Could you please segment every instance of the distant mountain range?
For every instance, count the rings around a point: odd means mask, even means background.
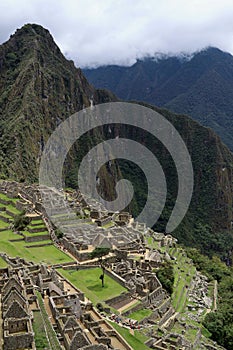
[[[124,100],[131,100],[144,101],[157,106],[164,107],[170,110],[178,113],[187,114],[205,126],[211,127],[222,139],[229,148],[233,151],[233,56],[216,48],[211,47],[196,53],[189,57],[181,56],[173,57],[161,56],[139,60],[132,67],[123,67],[114,65],[82,70],[87,78],[95,87],[108,89],[115,93],[118,97]]]

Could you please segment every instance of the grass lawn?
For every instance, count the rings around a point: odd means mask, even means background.
[[[31,229],[39,229],[37,228],[43,229],[47,229],[45,224],[44,223],[40,223],[34,226],[29,224],[27,227]]]
[[[43,322],[44,327],[46,328],[46,332],[48,337],[49,347],[50,350],[61,350],[61,347],[51,323],[49,320],[48,315],[45,308],[43,299],[42,298],[41,294],[37,291],[36,293],[39,305],[41,312],[41,319]]]
[[[148,338],[138,331],[134,331],[134,335],[130,333],[130,330],[120,326],[117,324],[113,322],[109,322],[116,330],[128,343],[134,350],[147,350],[151,349],[144,344],[144,343]]]
[[[102,226],[102,227],[106,229],[111,227],[115,226],[115,223],[111,221],[110,222]]]
[[[141,301],[136,301],[138,302],[134,302],[136,303],[131,305],[125,309],[124,310],[123,312],[125,312],[129,311],[137,305],[141,304]]]
[[[0,258],[0,268],[4,268],[7,267],[7,264],[5,260],[1,257]]]
[[[132,312],[128,317],[135,320],[140,321],[145,318],[151,315],[152,313],[153,312],[149,309],[142,309],[138,311]]]
[[[177,264],[174,264],[174,276],[175,274],[174,287],[175,287],[172,296],[172,304],[176,311],[181,312],[185,310],[187,299],[187,288],[184,286],[189,286],[193,277],[195,274],[195,267],[192,265],[190,265],[190,261],[187,257],[182,255],[180,249],[176,249],[175,252],[173,248],[173,255],[176,257],[177,261],[176,259]]]
[[[7,209],[14,214],[18,215],[22,212],[21,211],[17,209],[14,205],[9,205],[8,204]]]
[[[31,220],[31,223],[29,224],[41,225],[39,224],[44,224],[44,221],[42,219],[38,219],[36,220]]]
[[[19,239],[23,237],[15,234],[12,231],[7,229],[9,227],[9,223],[5,223],[4,221],[0,220],[0,228],[5,228],[5,231],[0,231],[0,252],[4,252],[10,256],[10,257],[14,257],[18,256],[32,262],[38,263],[42,261],[50,265],[54,264],[58,264],[67,262],[71,262],[74,260],[72,258],[52,245],[48,246],[31,248],[32,249],[24,247],[31,244],[24,241],[11,242],[8,240]],[[14,203],[19,199],[15,198],[16,199],[9,198],[4,194],[0,193],[0,198],[12,202],[5,207],[15,214],[17,214],[20,212],[15,208]],[[48,234],[47,230],[39,233],[30,233],[25,231],[26,236],[41,235]],[[35,222],[42,229],[46,228],[44,221],[40,219]],[[0,215],[2,215],[13,220],[6,212],[1,212]],[[37,243],[39,244],[44,243],[43,241]],[[45,242],[52,242],[47,240]]]
[[[1,220],[0,221],[0,228],[4,228],[5,229],[9,227],[10,223],[5,222]]]
[[[46,244],[50,243],[48,244],[53,244],[52,240],[48,239],[49,240],[45,240],[33,242],[25,242],[25,246],[32,246],[37,245]]]
[[[21,237],[21,236],[14,234],[11,230],[8,230],[0,232],[0,252],[4,252],[10,256],[10,257],[14,257],[18,256],[24,258],[29,261],[34,261],[32,262],[38,263],[42,261],[51,264],[57,264],[62,263],[69,262],[73,261],[71,257],[66,254],[58,249],[54,246],[49,246],[34,248],[26,248],[25,246],[30,244],[23,241],[15,242],[10,242],[9,239],[16,239]]]
[[[6,211],[4,211],[0,213],[1,216],[9,219],[13,221],[13,217],[5,212]]]
[[[103,271],[99,268],[91,268],[93,269],[78,270],[80,271],[58,269],[59,272],[66,278],[75,286],[85,293],[85,296],[91,300],[95,304],[114,297],[127,290],[119,284],[114,280],[105,274],[105,286],[102,288],[101,281],[99,278]]]
[[[49,348],[49,344],[46,335],[43,322],[43,319],[41,315],[40,311],[34,311],[33,314],[34,319],[33,324],[33,330],[35,334],[35,341],[36,349],[39,350],[44,350],[45,348]]]
[[[32,234],[31,232],[24,230],[26,231],[22,231],[22,232],[26,237],[41,236],[50,234],[48,232],[48,231],[33,232]]]
[[[10,198],[6,196],[8,195],[1,193],[0,194],[0,198],[5,200],[10,201],[13,203],[15,203],[20,199],[18,198]]]

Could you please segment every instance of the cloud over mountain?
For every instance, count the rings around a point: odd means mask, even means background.
[[[78,0],[56,1],[34,0],[36,1],[23,0],[19,2],[14,0],[0,2],[0,42],[4,42],[14,31],[16,27],[20,27],[26,23],[38,23],[49,29],[67,57],[71,58],[80,66],[100,65],[113,63],[124,64],[133,64],[136,58],[157,52],[174,53],[185,51],[191,52],[202,48],[211,45],[233,53],[232,35],[233,31],[233,4],[231,0],[214,1],[206,0],[202,1],[166,0],[162,2],[151,0],[144,1],[138,0],[128,0],[110,1]]]

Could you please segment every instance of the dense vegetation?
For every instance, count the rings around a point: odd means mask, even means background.
[[[198,269],[208,276],[210,280],[217,280],[218,284],[217,311],[211,312],[207,314],[203,323],[212,335],[212,339],[216,341],[221,345],[230,350],[233,348],[233,297],[232,299],[233,291],[233,267],[227,267],[219,258],[215,256],[211,258],[204,256],[196,249],[187,249],[186,247],[187,254],[193,261]]]
[[[27,216],[25,216],[25,212],[23,212],[18,215],[14,217],[14,222],[13,224],[15,229],[19,231],[20,231],[24,230],[26,226],[30,223],[30,218]]]
[[[174,279],[174,275],[173,264],[170,262],[168,261],[162,265],[156,272],[156,274],[160,281],[164,289],[166,289],[170,295],[172,294],[173,290]]]
[[[231,230],[232,200],[229,190],[233,186],[231,177],[233,161],[232,155],[228,149],[222,145],[218,137],[209,129],[201,127],[198,123],[194,122],[186,117],[175,115],[168,111],[155,108],[154,109],[170,120],[182,136],[187,146],[191,156],[194,173],[194,189],[191,202],[190,207],[183,221],[172,234],[179,239],[179,242],[190,246],[199,248],[204,253],[210,256],[215,252],[223,259],[229,263],[231,262],[231,253],[229,253],[233,247],[233,235]],[[154,227],[155,231],[159,231],[164,232],[169,218],[175,203],[178,185],[178,180],[175,165],[170,155],[164,146],[151,135],[139,129],[132,130],[129,126],[121,131],[120,136],[132,138],[140,143],[143,139],[143,144],[154,153],[161,165],[165,174],[167,185],[167,200],[162,214]],[[123,177],[129,179],[134,186],[134,192],[135,196],[128,209],[136,216],[143,208],[147,199],[147,185],[145,177],[141,169],[130,161],[120,160],[118,163]]]

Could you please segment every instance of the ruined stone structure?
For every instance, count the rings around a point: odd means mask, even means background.
[[[47,333],[52,334],[52,339],[48,339],[55,349],[77,350],[75,349],[94,350],[121,349],[132,350],[122,337],[106,322],[105,318],[110,317],[110,306],[120,312],[121,325],[125,327],[139,326],[146,330],[151,329],[150,339],[145,344],[150,348],[161,350],[170,349],[194,349],[182,335],[169,332],[175,322],[184,325],[171,305],[171,300],[158,279],[155,272],[165,260],[170,260],[170,250],[175,249],[176,241],[172,236],[154,232],[142,223],[134,222],[128,213],[117,213],[109,212],[98,203],[89,200],[87,204],[79,192],[64,193],[60,190],[44,188],[45,198],[43,202],[38,186],[27,186],[13,182],[3,181],[0,185],[0,191],[10,198],[19,198],[15,205],[20,210],[24,210],[31,220],[30,225],[23,233],[15,232],[16,240],[21,240],[40,243],[40,239],[52,239],[50,244],[54,244],[63,251],[68,252],[76,259],[76,263],[63,267],[69,269],[90,268],[94,264],[98,264],[98,259],[92,261],[89,254],[96,247],[110,247],[111,253],[103,258],[106,268],[104,272],[128,290],[127,291],[104,302],[104,317],[98,313],[90,301],[86,299],[84,293],[65,280],[55,269],[44,264],[34,264],[21,258],[12,258],[4,254],[0,254],[9,266],[0,270],[0,294],[1,302],[0,319],[2,323],[3,338],[2,343],[4,350],[35,349],[35,316],[40,315]],[[188,301],[187,306],[188,310],[201,312],[211,306],[212,299],[206,297],[208,284],[204,276],[197,273],[193,279],[187,294]],[[10,203],[5,199],[1,199],[0,216],[5,223],[11,225],[15,214],[6,208]],[[144,308],[150,310],[150,315],[138,322],[130,318],[130,313]],[[194,346],[212,349],[212,344],[202,344],[201,334],[197,334]],[[153,239],[158,249],[148,247],[147,238]],[[64,237],[57,238],[55,224],[61,229]],[[158,337],[151,327],[156,326],[164,335]]]
[[[0,291],[1,297],[3,328],[3,334],[4,350],[29,349],[35,349],[34,339],[32,325],[33,318],[29,307],[29,303],[31,299],[30,290],[30,284],[27,284],[28,281],[23,277],[22,271],[13,271],[9,269],[8,272],[3,275],[1,281],[1,287]]]

